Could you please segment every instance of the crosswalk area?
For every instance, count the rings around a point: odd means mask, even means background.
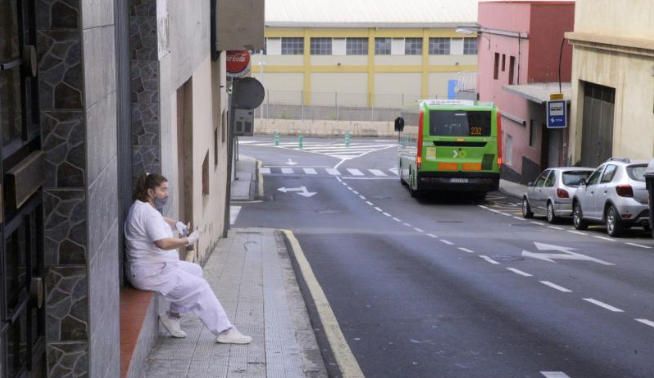
[[[264,142],[258,141],[240,141],[239,145],[280,148],[324,155],[343,160],[348,160],[360,157],[374,152],[396,147],[398,144],[390,143],[362,142],[343,143],[305,142],[300,146],[299,142],[284,142],[277,145],[268,141]]]
[[[288,175],[322,176],[339,177],[374,178],[390,178],[398,176],[398,168],[382,169],[369,169],[347,168],[304,167],[262,167],[260,170],[263,175],[281,176]]]

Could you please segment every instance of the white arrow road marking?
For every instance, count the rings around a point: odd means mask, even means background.
[[[326,168],[327,173],[330,175],[336,176],[340,176],[341,174],[339,170],[338,169],[330,168]]]
[[[313,168],[304,168],[304,170],[305,174],[314,175],[318,174],[317,173],[315,169]]]
[[[295,193],[306,198],[309,198],[317,194],[316,192],[309,192],[305,186],[301,186],[303,187],[295,188],[285,188],[287,187],[278,188],[278,191],[285,193],[290,192],[297,192]]]
[[[554,260],[567,260],[588,261],[607,266],[613,266],[614,264],[606,261],[581,254],[572,251],[572,248],[553,245],[543,243],[535,242],[537,249],[541,251],[557,251],[561,253],[535,253],[524,250],[522,252],[522,256],[536,259],[553,263],[557,262]]]
[[[570,378],[568,375],[563,372],[557,371],[541,371],[540,373],[546,378]]]
[[[285,174],[293,174],[294,172],[293,168],[281,168],[282,173]]]
[[[294,161],[293,161],[290,157],[286,163],[288,165],[289,165],[293,166],[298,164],[298,163]]]
[[[623,310],[610,305],[595,299],[591,298],[584,298],[583,300],[596,305],[603,308],[613,312],[624,312]]]

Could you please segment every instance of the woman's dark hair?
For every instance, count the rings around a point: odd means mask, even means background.
[[[148,193],[148,189],[154,189],[158,187],[163,183],[168,181],[164,176],[154,173],[140,175],[137,181],[136,186],[134,194],[134,198],[147,203],[150,199]]]

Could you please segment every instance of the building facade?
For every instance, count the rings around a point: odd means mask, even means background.
[[[268,91],[267,102],[274,104],[394,108],[413,103],[420,98],[446,98],[460,94],[474,97],[476,91],[477,51],[476,38],[456,33],[457,26],[474,24],[476,20],[476,1],[445,1],[440,4],[424,0],[416,1],[409,10],[406,4],[384,0],[378,1],[347,2],[342,0],[313,2],[276,0],[267,2],[266,29],[266,48],[263,54],[254,55],[253,74],[262,81]]]
[[[110,0],[104,1],[32,0],[0,2],[0,120],[2,124],[0,234],[3,242],[0,251],[0,377],[36,376],[69,377],[115,377],[120,375],[120,289],[123,282],[123,249],[122,224],[131,202],[134,178],[145,172],[157,172],[167,176],[173,189],[166,215],[190,221],[203,235],[195,250],[182,253],[182,258],[202,262],[223,233],[227,179],[227,146],[225,54],[212,50],[217,3],[209,0],[186,3],[161,0]],[[263,34],[258,42],[246,41],[241,45],[263,45]],[[240,2],[224,0],[236,6]]]
[[[651,26],[654,21],[654,4],[648,0],[619,1],[603,0],[577,0],[574,31],[566,35],[574,47],[572,79],[572,124],[570,130],[570,161],[583,165],[594,166],[613,156],[637,159],[651,159],[654,154],[654,31]]]
[[[558,93],[561,87],[565,99],[569,100],[569,87],[571,67],[571,47],[564,42],[564,32],[572,30],[574,19],[574,1],[487,1],[479,3],[479,100],[493,102],[499,106],[503,116],[503,131],[504,165],[502,171],[503,178],[525,184],[532,180],[546,167],[565,164],[567,145],[567,131],[560,129],[547,129],[545,106],[551,93]],[[559,88],[559,71],[561,84]]]

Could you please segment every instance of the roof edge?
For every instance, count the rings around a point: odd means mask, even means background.
[[[271,28],[320,28],[333,29],[356,28],[373,28],[396,29],[423,28],[435,29],[436,28],[449,28],[472,27],[478,26],[477,22],[459,22],[437,23],[331,23],[309,22],[270,22],[266,21],[265,26]]]

